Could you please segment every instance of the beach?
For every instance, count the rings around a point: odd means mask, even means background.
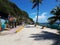
[[[23,26],[25,27],[16,33],[12,32],[14,33],[9,33],[12,31],[2,31],[1,33],[3,34],[4,32],[5,35],[0,35],[0,45],[55,45],[56,42],[54,41],[56,41],[58,37],[58,33],[56,32],[59,32],[55,29],[52,29],[44,27],[44,29],[41,29],[42,26],[33,27],[35,26],[33,25],[25,25],[27,26]],[[18,28],[14,28],[14,30],[17,30],[21,27],[16,27]],[[5,34],[5,33],[6,33],[7,34]]]

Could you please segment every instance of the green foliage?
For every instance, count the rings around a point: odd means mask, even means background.
[[[33,5],[32,9],[36,7],[37,6],[42,3],[42,0],[32,0]]]
[[[16,13],[19,11],[20,14],[20,9],[13,3],[8,0],[0,0],[0,10],[1,12],[9,14],[9,13],[15,16],[19,13]],[[4,12],[4,10],[5,10],[5,11]]]
[[[60,2],[60,0],[55,0],[58,2]]]
[[[29,17],[27,12],[26,11],[22,11],[22,16],[23,16],[27,18]]]
[[[49,18],[48,17],[49,23],[53,24],[54,23],[58,20],[60,21],[60,6],[58,6],[52,10],[51,13],[51,14],[55,15],[53,16]]]
[[[2,13],[7,14],[7,16],[10,14],[17,18],[17,22],[21,22],[24,21],[28,22],[27,18],[28,19],[32,22],[32,18],[31,20],[27,12],[20,9],[20,7],[19,9],[15,3],[11,2],[8,0],[0,0],[0,12],[4,12]],[[7,23],[6,21],[5,23]],[[23,20],[23,18],[24,18],[24,19]]]
[[[28,18],[30,19],[30,21],[34,22],[32,18]]]

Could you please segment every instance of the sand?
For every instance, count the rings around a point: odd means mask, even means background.
[[[54,34],[58,35],[57,34],[57,30],[55,29],[46,28],[46,27],[43,29],[41,29],[41,26],[34,27],[34,25],[26,25],[25,27],[18,32],[16,33],[13,32],[12,34],[11,31],[5,31],[1,32],[0,37],[0,45],[50,45],[54,44],[55,40]],[[18,28],[14,28],[13,30],[17,30],[19,27]]]

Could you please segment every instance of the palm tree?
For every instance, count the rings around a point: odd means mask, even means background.
[[[36,7],[37,7],[37,17],[35,25],[35,27],[38,21],[39,9],[39,4],[43,3],[42,2],[42,0],[32,0],[33,5],[32,9]]]
[[[60,22],[60,6],[58,6],[52,10],[51,13],[51,14],[55,15],[47,19],[50,21],[51,25],[52,24],[56,22],[58,19]]]
[[[60,2],[60,0],[55,0],[58,2]]]

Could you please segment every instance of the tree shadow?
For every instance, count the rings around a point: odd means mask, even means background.
[[[37,41],[40,40],[46,40],[46,39],[50,40],[54,40],[54,43],[51,45],[60,45],[60,35],[50,32],[44,31],[42,31],[42,34],[30,34],[33,35],[29,37],[31,38],[35,38],[33,39]]]

